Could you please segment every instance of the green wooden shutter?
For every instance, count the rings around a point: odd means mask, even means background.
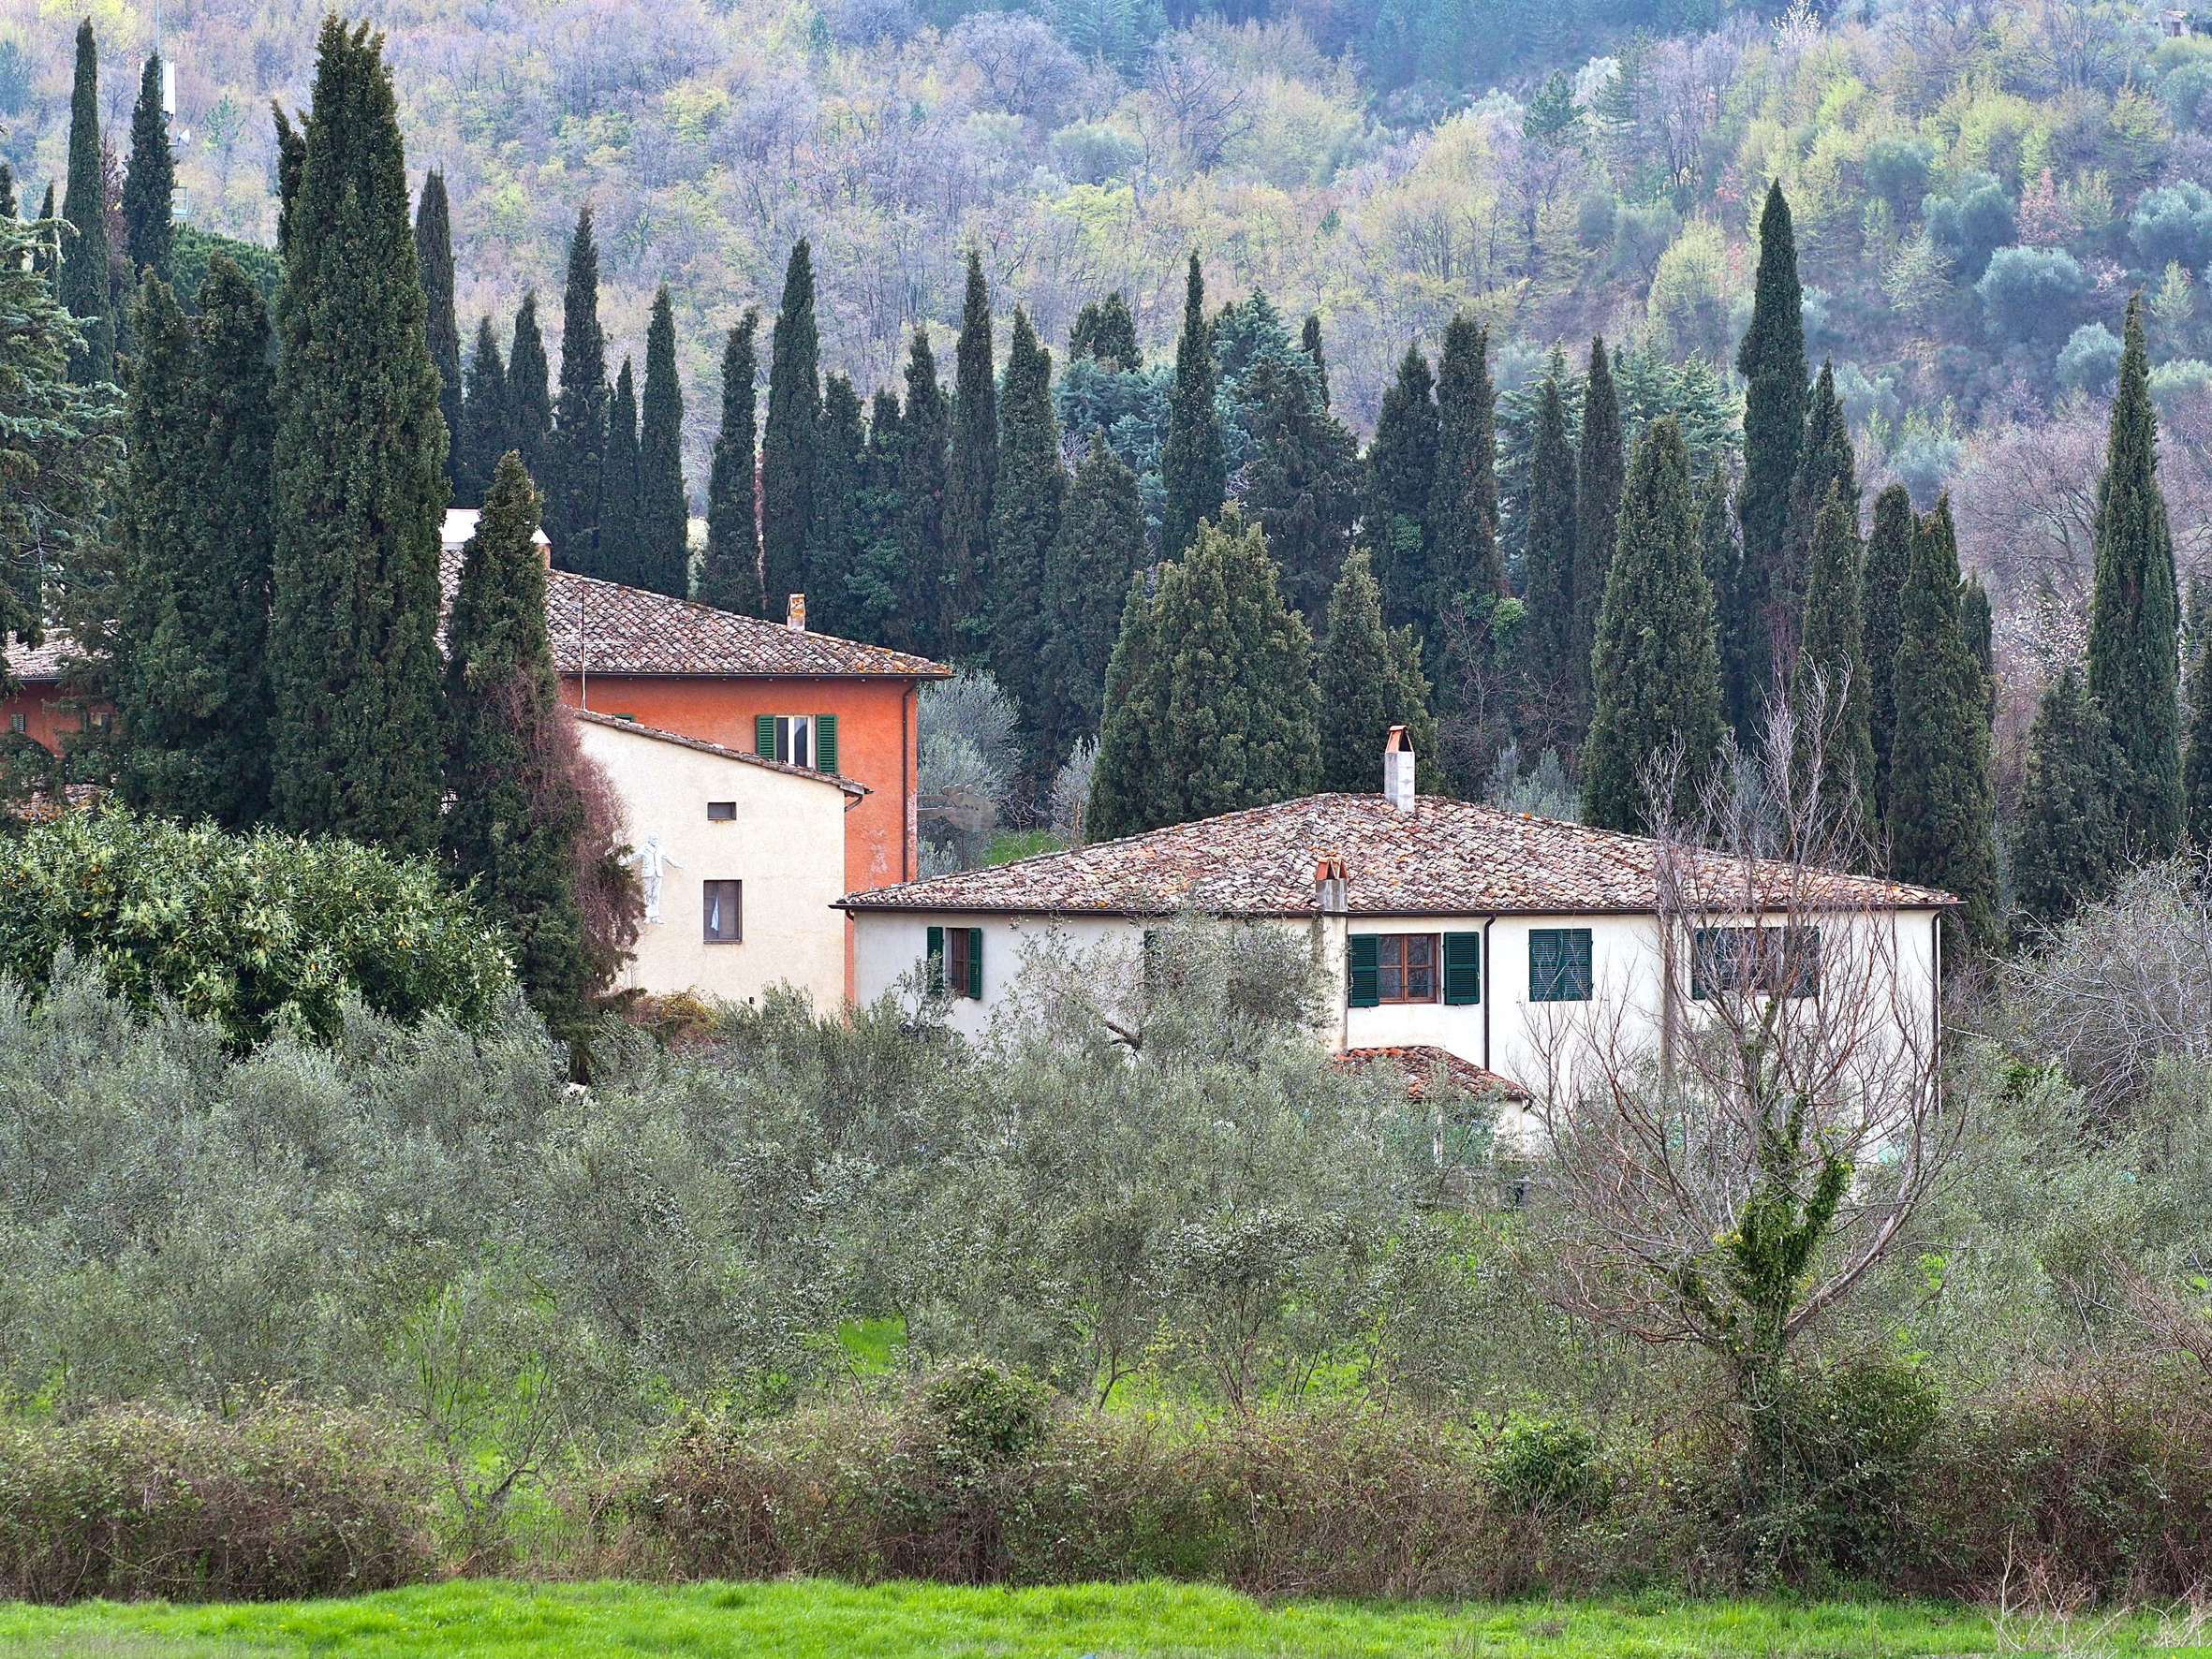
[[[822,713],[815,716],[815,766],[818,771],[828,773],[838,772],[837,717],[834,713]]]
[[[1591,1000],[1594,987],[1593,965],[1593,938],[1591,929],[1565,930],[1566,957],[1569,983],[1564,991],[1564,1000]]]
[[[1529,1001],[1545,1002],[1558,1000],[1557,986],[1561,941],[1561,935],[1556,930],[1531,930],[1528,936],[1529,957]]]
[[[768,714],[757,714],[755,722],[756,755],[773,760],[775,756],[775,717]]]
[[[982,996],[982,962],[983,931],[981,927],[968,930],[967,972],[966,996],[980,1001]]]
[[[926,929],[926,986],[932,993],[942,992],[945,988],[945,928],[932,925]]]
[[[1465,1006],[1478,1004],[1482,1001],[1481,936],[1478,932],[1449,932],[1443,935],[1443,1002],[1447,1005]]]
[[[1347,940],[1348,955],[1348,1006],[1355,1007],[1371,1007],[1379,1006],[1379,935],[1349,935]]]

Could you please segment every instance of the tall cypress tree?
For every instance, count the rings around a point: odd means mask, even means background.
[[[1825,361],[1809,397],[1806,434],[1792,489],[1789,559],[1777,586],[1777,602],[1792,607],[1797,618],[1802,618],[1812,553],[1815,522],[1833,488],[1839,492],[1852,536],[1857,536],[1860,494],[1847,418],[1835,390],[1832,362]]]
[[[1701,483],[1698,503],[1701,562],[1714,596],[1724,722],[1733,729],[1745,723],[1746,678],[1743,669],[1743,630],[1736,606],[1741,595],[1741,554],[1724,466],[1718,460]]]
[[[2048,929],[2065,921],[2081,903],[2094,902],[2108,889],[2114,870],[2117,827],[2110,787],[2110,730],[2072,664],[2043,694],[2030,733],[2013,843],[2013,874],[2017,906],[2028,929]]]
[[[533,542],[539,505],[518,455],[510,452],[498,462],[475,535],[468,541],[446,636],[444,777],[453,803],[439,824],[441,847],[456,882],[472,884],[479,902],[513,944],[517,975],[534,1006],[557,1035],[574,1035],[582,1022],[588,966],[583,924],[576,895],[574,852],[585,822],[585,803],[576,775],[575,738],[560,703],[548,637],[545,572]]]
[[[165,282],[172,282],[174,165],[161,99],[162,61],[156,53],[145,61],[138,101],[134,108],[128,167],[122,191],[121,208],[125,230],[129,266],[133,278],[148,268]]]
[[[1573,561],[1576,543],[1575,458],[1568,438],[1556,360],[1540,396],[1536,436],[1532,451],[1523,595],[1526,616],[1520,640],[1531,694],[1523,709],[1526,734],[1554,742],[1572,741],[1571,658],[1574,612]]]
[[[455,262],[452,249],[448,195],[442,171],[434,169],[424,175],[414,228],[420,277],[427,302],[427,336],[432,361],[441,376],[440,406],[449,433],[447,475],[450,485],[456,481],[461,462],[459,440],[464,399],[460,339],[455,310]]]
[[[1161,450],[1161,469],[1166,498],[1160,540],[1162,557],[1175,560],[1189,546],[1200,522],[1217,514],[1225,498],[1227,476],[1223,436],[1215,402],[1217,375],[1209,326],[1205,316],[1203,280],[1196,252],[1189,257],[1184,322],[1177,347],[1175,380],[1171,394],[1168,433]]]
[[[86,19],[78,30],[67,157],[67,178],[61,213],[75,233],[63,241],[58,298],[79,323],[84,344],[70,353],[69,378],[80,385],[113,380],[115,328],[110,299],[110,245],[105,218],[105,192],[97,106],[97,54],[91,21]]]
[[[758,617],[764,614],[760,582],[756,468],[757,350],[758,311],[750,308],[727,335],[723,353],[721,423],[714,447],[709,487],[707,543],[696,595],[700,603]]]
[[[32,257],[32,268],[35,273],[52,276],[55,272],[58,263],[58,239],[43,243],[43,252],[35,251]],[[52,222],[56,215],[54,184],[50,179],[38,216],[41,221]]]
[[[601,572],[606,565],[599,549],[601,499],[608,437],[609,391],[604,334],[598,313],[598,266],[591,205],[587,202],[580,211],[568,254],[558,393],[549,450],[542,473],[545,520],[554,559],[565,569],[587,573]]]
[[[1997,937],[1997,893],[1989,734],[1977,668],[1965,645],[1958,624],[1960,577],[1948,497],[1916,529],[1900,609],[1900,638],[1895,675],[1895,723],[1886,820],[1892,844],[1892,872],[1898,879],[1947,890],[1961,899],[1963,911],[1946,926],[1947,935],[1986,945]]]
[[[1243,394],[1257,451],[1247,468],[1240,507],[1259,523],[1280,567],[1286,598],[1310,624],[1320,621],[1340,570],[1358,514],[1364,481],[1355,437],[1326,408],[1308,372],[1271,356],[1261,358],[1245,381]]]
[[[1618,540],[1598,621],[1593,661],[1594,711],[1582,762],[1585,820],[1606,829],[1640,832],[1653,829],[1643,770],[1655,758],[1677,751],[1682,761],[1671,807],[1678,821],[1688,815],[1718,754],[1722,734],[1719,668],[1713,598],[1704,570],[1690,492],[1688,451],[1674,418],[1664,416],[1644,427],[1631,458],[1618,510]]]
[[[954,584],[944,547],[942,515],[946,490],[949,412],[925,329],[915,329],[905,375],[906,396],[900,422],[897,484],[899,571],[894,582],[900,600],[889,643],[941,659],[955,653],[951,595]]]
[[[1372,551],[1387,619],[1393,626],[1428,621],[1424,609],[1433,596],[1428,553],[1428,520],[1438,462],[1438,418],[1430,367],[1417,346],[1408,346],[1393,385],[1385,391],[1367,456],[1367,498],[1362,532]]]
[[[2203,639],[2200,626],[2184,692],[2184,718],[2187,729],[2183,783],[2186,830],[2190,843],[2200,848],[2212,848],[2212,640]]]
[[[1836,479],[1815,521],[1806,587],[1806,604],[1792,699],[1798,722],[1801,756],[1820,757],[1819,800],[1826,813],[1852,813],[1871,835],[1876,818],[1876,762],[1871,732],[1869,679],[1864,656],[1865,625],[1853,508],[1847,506],[1842,479]]]
[[[1161,799],[1165,785],[1160,771],[1158,685],[1157,668],[1159,641],[1156,607],[1143,570],[1132,575],[1104,681],[1099,748],[1084,828],[1087,841],[1109,840],[1137,834],[1174,820]]]
[[[457,441],[462,459],[456,472],[455,493],[457,501],[479,507],[499,456],[514,447],[514,421],[508,392],[508,375],[491,317],[481,317],[470,362],[465,372],[465,395]]]
[[[1043,592],[1048,552],[1059,531],[1067,481],[1059,459],[1059,435],[1051,395],[1051,361],[1022,308],[1016,307],[1005,378],[989,538],[990,659],[999,684],[1017,698],[1035,737],[1040,685],[1040,659],[1045,641],[1045,614],[1038,600]]]
[[[2151,859],[2171,853],[2181,840],[2183,811],[2178,731],[2178,596],[2169,521],[2156,477],[2156,413],[2147,392],[2148,367],[2139,296],[2130,302],[2095,524],[2096,566],[2087,655],[2087,689],[2111,728],[2115,760],[2112,783],[2122,856]]]
[[[598,532],[592,562],[586,573],[627,585],[641,585],[642,552],[641,534],[640,450],[635,388],[630,359],[624,358],[608,412],[601,476]]]
[[[1739,346],[1735,365],[1747,382],[1744,421],[1745,476],[1736,505],[1742,530],[1743,592],[1738,604],[1747,630],[1747,719],[1757,720],[1779,659],[1776,652],[1796,624],[1785,579],[1789,565],[1791,494],[1806,439],[1806,379],[1801,293],[1791,213],[1778,182],[1770,186],[1761,218],[1761,242],[1751,322]],[[1749,741],[1747,727],[1737,734]]]
[[[847,610],[859,556],[858,535],[863,523],[862,493],[865,439],[859,399],[849,377],[834,373],[825,376],[823,404],[818,427],[817,496],[806,566],[807,624],[814,631],[854,637]]]
[[[1508,589],[1497,542],[1495,394],[1487,363],[1487,333],[1462,312],[1447,327],[1438,370],[1438,444],[1435,480],[1430,498],[1433,582],[1423,607],[1424,635],[1434,641],[1438,619],[1459,595],[1504,595]]]
[[[1615,538],[1626,460],[1625,444],[1610,355],[1600,335],[1592,340],[1583,409],[1582,439],[1577,457],[1576,538],[1573,581],[1575,631],[1568,653],[1578,713],[1591,708],[1590,658]]]
[[[1978,574],[1967,577],[1962,587],[1960,609],[1962,637],[1978,669],[1983,696],[1985,718],[1995,721],[1996,702],[1993,613],[1987,591]]]
[[[1116,289],[1102,301],[1086,301],[1080,309],[1069,335],[1069,360],[1092,359],[1126,374],[1143,369],[1143,358],[1137,343],[1133,318],[1121,293]]]
[[[1301,348],[1313,366],[1319,398],[1323,409],[1330,407],[1331,392],[1327,364],[1324,354],[1320,320],[1318,314],[1309,314],[1304,322],[1301,337]]]
[[[390,75],[366,24],[349,32],[334,18],[325,21],[295,193],[285,208],[284,286],[279,289],[273,483],[276,527],[269,661],[273,698],[272,808],[288,830],[335,834],[411,853],[435,845],[441,797],[437,631],[445,434],[410,228],[405,159]]]
[[[1379,787],[1384,742],[1392,726],[1404,726],[1416,755],[1432,753],[1436,727],[1426,704],[1427,686],[1420,672],[1420,644],[1409,627],[1393,634],[1384,627],[1379,587],[1373,577],[1367,553],[1362,548],[1349,554],[1330,602],[1328,640],[1318,660],[1321,754],[1319,787],[1332,792],[1372,793]]]
[[[803,591],[806,551],[814,507],[818,423],[819,418],[818,344],[810,244],[804,237],[791,248],[779,311],[773,331],[767,415],[762,435],[761,480],[762,588],[767,613],[780,617],[789,594]]]
[[[682,469],[683,399],[677,373],[672,306],[666,283],[657,288],[647,330],[645,376],[641,406],[639,465],[639,585],[681,598],[689,593],[688,504]]]
[[[1888,801],[1896,716],[1895,674],[1902,623],[1902,595],[1909,575],[1915,521],[1908,492],[1902,484],[1891,484],[1877,498],[1864,561],[1865,627],[1864,645],[1869,693],[1870,739],[1876,760],[1876,798],[1881,803]]]
[[[1036,688],[1035,719],[1040,772],[1058,768],[1077,741],[1099,733],[1105,672],[1115,643],[1117,618],[1114,601],[1143,561],[1145,524],[1137,477],[1104,442],[1103,433],[1097,433],[1069,488],[1058,532],[1047,553],[1042,588],[1045,634]]]
[[[534,289],[526,292],[516,314],[507,367],[507,390],[510,421],[509,441],[534,479],[545,478],[553,468],[553,416],[549,365],[537,316],[537,297]]]
[[[838,600],[839,632],[857,639],[886,640],[900,635],[893,619],[899,610],[905,573],[902,541],[906,520],[900,493],[904,439],[898,396],[891,388],[878,387],[871,401],[852,533],[854,562]]]
[[[21,215],[15,179],[10,166],[4,160],[0,160],[0,218],[15,219]]]
[[[946,636],[976,648],[991,648],[1001,607],[1033,601],[1034,595],[1002,595],[990,578],[994,495],[998,469],[999,429],[991,305],[978,251],[970,249],[962,325],[957,344],[947,470],[942,510],[942,532],[948,581]]]

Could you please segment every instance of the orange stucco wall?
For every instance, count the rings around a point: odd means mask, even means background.
[[[55,752],[60,751],[62,735],[80,731],[84,716],[75,710],[64,712],[58,707],[61,697],[59,686],[50,682],[26,683],[17,696],[0,700],[0,731],[13,730],[13,716],[22,714],[25,733]]]

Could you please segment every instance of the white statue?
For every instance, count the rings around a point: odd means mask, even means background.
[[[661,909],[664,867],[684,868],[682,864],[665,852],[656,832],[647,835],[642,848],[630,855],[629,860],[638,866],[641,891],[644,902],[644,920],[649,923],[660,923],[663,919]]]

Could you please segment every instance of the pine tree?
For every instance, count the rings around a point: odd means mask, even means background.
[[[2013,874],[2017,906],[2029,930],[2050,929],[2065,921],[2081,903],[2094,902],[2108,890],[2114,871],[2117,825],[2110,791],[2110,730],[2074,667],[2070,665],[2043,693],[2030,733],[2013,843]]]
[[[1737,603],[1741,596],[1741,556],[1725,470],[1718,460],[1701,484],[1698,503],[1701,564],[1714,596],[1724,723],[1733,729],[1746,720],[1746,678],[1743,668],[1743,631]]]
[[[553,408],[550,390],[550,371],[537,314],[537,297],[534,289],[526,292],[516,314],[507,367],[507,391],[510,423],[509,438],[534,479],[546,479],[553,466]]]
[[[1163,559],[1179,559],[1195,536],[1199,523],[1217,514],[1225,498],[1227,478],[1223,434],[1215,401],[1217,379],[1210,329],[1204,312],[1204,286],[1197,254],[1189,256],[1184,323],[1177,348],[1175,381],[1171,394],[1168,433],[1161,450],[1161,469],[1166,499],[1159,544]]]
[[[1592,340],[1583,407],[1582,437],[1577,458],[1575,563],[1572,580],[1574,625],[1567,658],[1577,718],[1592,710],[1591,657],[1615,539],[1626,458],[1621,421],[1609,353],[1601,336]]]
[[[1526,734],[1556,743],[1572,741],[1570,663],[1574,611],[1573,560],[1576,538],[1574,457],[1568,436],[1556,360],[1540,396],[1536,439],[1532,449],[1524,573],[1525,624],[1519,641],[1529,682],[1529,696],[1524,705]]]
[[[949,411],[925,329],[916,328],[905,374],[906,395],[901,419],[896,494],[899,503],[897,609],[889,644],[941,659],[954,655],[958,639],[951,626],[954,615],[950,599],[953,585],[944,544],[942,515],[946,491]]]
[[[1302,327],[1301,348],[1313,366],[1319,399],[1324,410],[1330,406],[1331,391],[1326,360],[1324,356],[1320,320],[1318,314],[1309,314]]]
[[[1257,453],[1248,464],[1240,507],[1258,522],[1280,568],[1286,599],[1310,624],[1320,621],[1340,571],[1358,514],[1363,480],[1356,438],[1327,411],[1307,373],[1270,356],[1258,361],[1242,388]]]
[[[70,379],[80,385],[113,380],[115,327],[110,299],[110,245],[105,218],[105,192],[97,106],[97,53],[91,21],[87,18],[78,30],[67,155],[67,179],[61,214],[76,234],[65,239],[60,264],[59,299],[79,323],[84,344],[70,353]]]
[[[1835,390],[1832,363],[1825,361],[1809,399],[1806,435],[1792,490],[1789,559],[1782,577],[1777,582],[1777,602],[1791,608],[1793,641],[1795,624],[1802,616],[1810,566],[1815,522],[1833,488],[1839,491],[1852,536],[1857,536],[1860,494],[1847,418]]]
[[[1143,561],[1145,524],[1137,477],[1104,442],[1103,433],[1094,433],[1092,444],[1069,487],[1058,533],[1047,552],[1042,587],[1045,631],[1033,717],[1037,730],[1038,770],[1042,774],[1059,767],[1078,741],[1099,734],[1105,672],[1115,643],[1117,616],[1113,601]]]
[[[1426,622],[1425,606],[1433,595],[1427,547],[1430,501],[1438,463],[1438,418],[1430,367],[1417,346],[1408,346],[1392,387],[1385,391],[1367,455],[1367,495],[1362,535],[1371,551],[1391,625]]]
[[[1644,771],[1656,758],[1678,754],[1680,762],[1671,810],[1679,823],[1692,809],[1719,752],[1722,734],[1719,668],[1713,596],[1705,576],[1690,494],[1688,450],[1672,417],[1650,422],[1637,439],[1619,506],[1617,543],[1597,626],[1593,663],[1594,711],[1582,762],[1585,821],[1602,828],[1639,832],[1653,829]]]
[[[453,803],[439,824],[441,847],[456,883],[472,883],[477,900],[512,942],[517,976],[534,1006],[556,1035],[575,1035],[583,1020],[588,957],[575,884],[574,851],[586,820],[573,728],[560,703],[547,631],[545,571],[533,543],[539,505],[519,456],[511,452],[498,462],[475,535],[468,541],[449,624],[445,687],[445,781]]]
[[[462,458],[456,473],[455,495],[458,502],[480,506],[498,456],[516,447],[513,440],[514,422],[508,393],[508,379],[493,321],[487,315],[480,319],[472,357],[465,373],[465,389],[457,440]]]
[[[380,60],[380,38],[330,18],[321,28],[313,106],[302,136],[296,189],[284,209],[284,284],[279,292],[273,480],[276,526],[269,660],[273,696],[273,812],[294,832],[335,834],[408,853],[435,845],[441,798],[437,632],[445,437],[409,221],[406,167],[390,74]]]
[[[859,398],[848,376],[833,373],[825,377],[823,404],[818,426],[817,489],[806,572],[807,626],[814,631],[855,638],[847,610],[849,591],[858,567],[865,438]]]
[[[1380,786],[1381,756],[1390,727],[1404,725],[1416,756],[1432,753],[1436,727],[1426,706],[1427,686],[1420,669],[1420,645],[1410,627],[1392,633],[1384,629],[1379,586],[1373,578],[1368,553],[1361,548],[1348,557],[1329,607],[1329,638],[1318,659],[1321,752],[1319,788],[1335,792],[1373,793]]]
[[[1086,301],[1081,308],[1069,335],[1069,360],[1092,359],[1124,374],[1143,369],[1143,358],[1137,343],[1133,319],[1122,294],[1116,289],[1102,301]]]
[[[1954,532],[1947,496],[1916,530],[1900,606],[1899,644],[1895,673],[1895,723],[1886,820],[1892,844],[1892,874],[1898,879],[1952,892],[1962,902],[1962,912],[1945,925],[1947,937],[1989,945],[1998,936],[1989,733],[1977,668],[1957,625],[1960,584]]]
[[[449,433],[447,477],[450,484],[456,482],[461,462],[460,445],[464,392],[461,365],[461,345],[455,309],[455,263],[451,242],[449,198],[442,172],[434,169],[424,174],[415,226],[415,238],[420,277],[427,301],[427,336],[432,361],[441,376],[440,407]]]
[[[1778,182],[1770,186],[1761,219],[1761,244],[1751,320],[1737,351],[1736,367],[1747,382],[1744,420],[1745,478],[1736,502],[1742,535],[1743,592],[1737,605],[1747,630],[1747,722],[1754,724],[1762,712],[1782,644],[1795,623],[1787,587],[1791,494],[1804,447],[1807,384],[1800,283],[1790,212]],[[1747,742],[1753,737],[1747,724],[1737,735]]]
[[[571,571],[604,574],[608,563],[599,546],[609,416],[609,391],[604,334],[598,314],[598,266],[591,205],[587,202],[580,211],[569,250],[564,304],[559,389],[549,450],[542,472],[544,516],[555,563]]]
[[[944,637],[973,650],[990,647],[1000,598],[989,582],[992,560],[989,543],[998,460],[999,427],[991,308],[979,252],[970,249],[963,319],[957,345],[947,471],[941,519],[947,583]]]
[[[2183,814],[2178,725],[2178,595],[2167,511],[2156,479],[2156,413],[2147,393],[2148,367],[2139,296],[2130,302],[2094,530],[2096,566],[2087,655],[2087,689],[2111,728],[2115,759],[2112,783],[2122,855],[2153,859],[2172,852],[2180,841]]]
[[[1891,484],[1877,498],[1864,561],[1864,647],[1868,683],[1870,739],[1876,758],[1876,800],[1888,802],[1896,717],[1895,669],[1901,636],[1902,595],[1909,575],[1915,521],[1908,492],[1902,484]]]
[[[172,282],[174,166],[161,98],[162,61],[157,53],[148,57],[143,67],[140,94],[133,114],[130,154],[120,204],[125,229],[129,270],[133,279],[149,268],[165,282]]]
[[[1495,395],[1487,361],[1487,333],[1463,313],[1447,325],[1438,373],[1438,447],[1430,513],[1433,538],[1431,591],[1422,607],[1424,636],[1434,641],[1446,609],[1462,595],[1502,596],[1508,592],[1497,541],[1497,507],[1496,478]]]
[[[1172,809],[1164,804],[1159,744],[1162,710],[1158,701],[1158,625],[1154,598],[1148,591],[1145,572],[1133,573],[1104,681],[1099,748],[1084,827],[1085,839],[1096,842],[1129,836],[1174,821]]]
[[[630,360],[625,357],[609,407],[601,477],[598,534],[589,574],[627,585],[639,586],[642,558],[641,536],[640,451],[635,388]]]
[[[1848,506],[1841,478],[1831,481],[1828,500],[1815,520],[1806,587],[1806,606],[1792,694],[1802,756],[1821,760],[1817,798],[1824,812],[1853,815],[1870,836],[1875,827],[1877,770],[1871,732],[1869,678],[1864,656],[1865,629],[1854,507]]]
[[[1045,642],[1045,613],[1039,601],[1044,588],[1048,553],[1059,531],[1067,483],[1059,457],[1059,435],[1051,395],[1051,358],[1039,341],[1024,310],[1016,307],[999,414],[1002,427],[995,447],[997,468],[987,546],[991,665],[1000,685],[1019,701],[1033,740],[1038,732],[1037,706],[1041,692],[1040,657]]]
[[[806,551],[814,508],[818,424],[819,419],[818,345],[810,244],[804,237],[793,247],[788,262],[779,313],[773,330],[768,406],[762,435],[760,477],[763,599],[768,614],[781,615],[789,594],[804,591]]]
[[[756,487],[757,335],[759,312],[750,308],[727,335],[722,362],[722,418],[714,448],[709,487],[707,541],[696,595],[700,603],[748,615],[765,615],[760,580]]]
[[[647,330],[645,376],[641,405],[639,460],[639,549],[638,585],[682,599],[689,594],[688,502],[682,469],[683,399],[678,378],[671,301],[666,283],[656,290]]]

